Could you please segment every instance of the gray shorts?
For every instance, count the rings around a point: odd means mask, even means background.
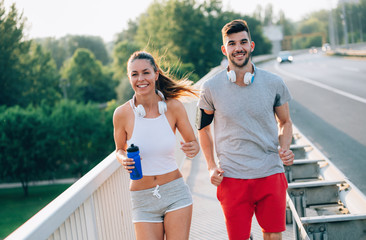
[[[163,222],[166,213],[186,207],[192,205],[192,196],[188,186],[184,181],[183,178],[179,178],[170,182],[160,186],[158,185],[154,188],[147,189],[138,191],[131,191],[132,208],[133,222]]]

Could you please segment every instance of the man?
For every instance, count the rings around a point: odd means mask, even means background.
[[[282,239],[282,233],[285,229],[286,194],[287,186],[283,165],[293,165],[294,155],[290,149],[292,137],[292,122],[290,118],[288,102],[291,98],[289,91],[280,77],[254,66],[251,61],[251,54],[254,50],[255,44],[251,39],[249,29],[246,22],[242,20],[235,20],[223,26],[222,33],[223,40],[222,53],[228,58],[228,67],[214,76],[203,84],[198,107],[197,126],[199,130],[199,139],[208,167],[212,184],[217,186],[217,197],[220,202],[224,213],[229,240],[249,239],[253,214],[255,214],[259,224],[262,228],[264,239]],[[214,159],[214,145],[210,127],[211,120],[214,120],[215,149],[219,160],[218,166]]]

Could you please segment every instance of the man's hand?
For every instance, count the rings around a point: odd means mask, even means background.
[[[221,183],[223,179],[223,175],[224,171],[220,168],[216,167],[214,168],[213,168],[209,170],[211,182],[214,186],[218,187]]]
[[[294,160],[294,155],[292,151],[293,150],[287,150],[280,148],[279,151],[279,155],[284,165],[289,166],[293,164]]]

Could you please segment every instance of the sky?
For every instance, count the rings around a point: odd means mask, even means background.
[[[115,34],[127,28],[127,23],[130,19],[134,20],[142,13],[146,11],[148,7],[154,0],[131,0],[127,1],[119,0],[5,0],[5,8],[8,10],[11,4],[15,3],[17,8],[23,15],[26,19],[26,27],[24,33],[28,38],[47,37],[52,37],[59,38],[68,34],[77,35],[85,35],[98,36],[102,37],[105,42],[113,41]],[[231,10],[244,14],[251,15],[257,6],[260,5],[264,8],[268,3],[272,3],[275,15],[278,15],[280,10],[284,11],[286,17],[294,21],[300,20],[303,17],[312,12],[324,9],[330,9],[336,6],[337,0],[250,0],[223,0],[224,10]]]

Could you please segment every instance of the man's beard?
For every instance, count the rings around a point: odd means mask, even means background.
[[[249,60],[251,56],[251,52],[247,52],[246,57],[243,63],[241,64],[236,63],[233,58],[232,55],[229,55],[229,61],[235,66],[239,68],[246,66],[249,61]],[[241,52],[236,52],[236,54],[240,53],[244,53],[244,51],[239,51]]]

